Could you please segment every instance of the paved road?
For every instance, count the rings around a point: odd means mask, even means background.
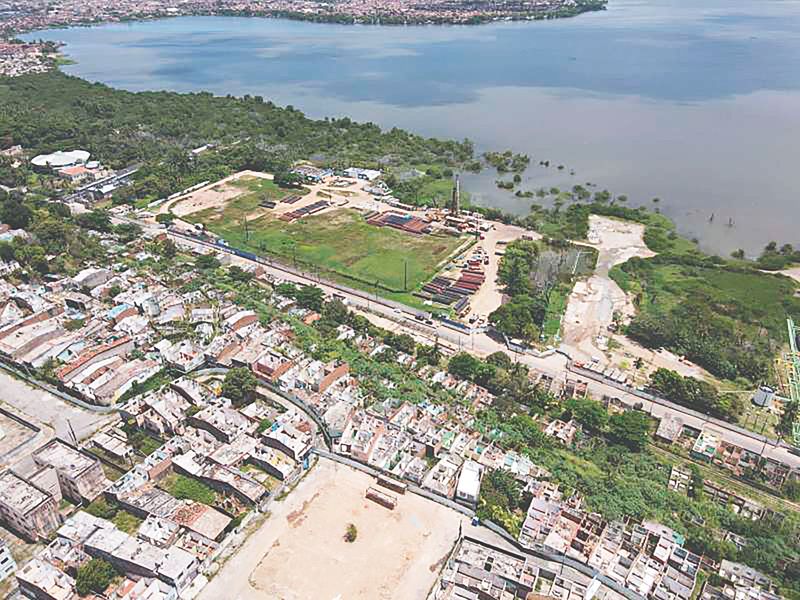
[[[4,371],[0,371],[0,400],[13,407],[36,424],[43,424],[52,429],[56,436],[71,440],[70,428],[74,431],[79,441],[87,438],[103,426],[108,423],[119,418],[117,414],[102,414],[88,411],[69,404],[57,397],[38,388],[33,387],[20,380],[14,378]]]

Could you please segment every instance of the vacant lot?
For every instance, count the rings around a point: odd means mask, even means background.
[[[286,500],[271,507],[272,515],[201,593],[200,600],[223,597],[241,600],[358,599],[391,599],[424,598],[459,534],[459,523],[466,518],[451,510],[412,494],[399,497],[398,506],[392,511],[363,498],[366,488],[375,483],[371,477],[345,466],[323,459]],[[343,540],[348,523],[353,523],[359,532],[354,543]]]
[[[251,193],[226,202],[224,208],[210,209],[192,214],[188,219],[205,224],[209,230],[222,237],[234,246],[267,256],[277,256],[289,264],[296,263],[299,268],[339,280],[348,285],[373,292],[377,281],[379,294],[402,301],[409,301],[411,291],[435,275],[440,263],[462,243],[463,239],[445,235],[416,235],[385,227],[379,227],[368,224],[359,212],[351,209],[340,209],[288,223],[258,209],[259,194]],[[244,218],[247,218],[247,236],[244,230]]]
[[[278,186],[272,183],[272,176],[267,174],[249,171],[243,171],[212,184],[207,185],[175,200],[161,205],[159,212],[171,212],[179,218],[197,212],[222,207],[230,200],[246,193],[262,193],[265,198],[273,194],[278,195]]]

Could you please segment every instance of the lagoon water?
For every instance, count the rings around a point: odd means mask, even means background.
[[[629,197],[630,205],[647,204],[659,196],[661,210],[676,220],[682,233],[698,237],[705,248],[724,254],[741,247],[753,255],[770,240],[800,244],[800,2],[793,0],[610,0],[608,10],[565,20],[473,26],[382,27],[317,24],[258,18],[192,17],[37,32],[23,37],[66,42],[65,53],[77,63],[64,67],[65,72],[130,90],[210,91],[219,94],[257,94],[281,104],[291,104],[312,116],[346,116],[435,136],[473,139],[479,149],[526,151],[534,159],[521,187],[528,189],[590,182]],[[477,201],[523,214],[531,203],[495,188],[493,173],[465,177],[465,186]],[[542,159],[567,166],[563,171],[536,165]]]

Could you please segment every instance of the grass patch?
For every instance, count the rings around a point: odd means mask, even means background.
[[[107,501],[102,495],[87,506],[85,510],[90,514],[96,517],[109,520],[119,529],[130,534],[134,534],[142,523],[142,519],[125,510],[115,503]]]
[[[216,492],[211,488],[202,482],[180,474],[173,473],[166,478],[162,484],[165,490],[177,499],[187,499],[202,503],[211,506],[215,505],[216,499]]]
[[[115,516],[111,520],[117,528],[129,534],[135,534],[138,530],[143,520],[124,510],[118,510]]]
[[[687,256],[664,255],[649,259],[632,259],[620,267],[612,270],[611,275],[623,289],[632,294],[640,310],[626,331],[630,337],[650,348],[665,347],[699,364],[718,377],[732,380],[743,377],[753,382],[768,379],[773,358],[786,341],[786,314],[800,317],[800,299],[793,297],[797,284],[788,278],[762,273],[756,270],[714,263],[712,259],[698,259]]]
[[[104,462],[101,462],[101,466],[107,479],[113,482],[121,478],[125,473],[125,471],[118,468],[112,466]]]
[[[230,201],[223,210],[211,209],[192,214],[189,220],[205,223],[209,230],[225,239],[233,246],[264,255],[274,256],[289,264],[296,261],[298,266],[311,271],[317,270],[321,274],[366,291],[375,291],[384,297],[412,304],[420,303],[410,294],[438,271],[438,265],[463,243],[463,239],[445,235],[414,235],[386,227],[378,227],[367,224],[362,215],[353,210],[341,209],[322,215],[311,216],[292,223],[284,222],[265,214],[247,222],[250,236],[246,241],[241,218],[257,209],[258,200],[250,195]]]
[[[554,287],[550,292],[548,298],[548,303],[546,312],[542,327],[542,332],[545,341],[550,341],[556,338],[560,333],[562,318],[565,312],[569,295],[571,292],[571,284],[564,284]]]
[[[148,456],[164,444],[163,440],[155,436],[147,431],[136,426],[135,421],[130,421],[122,425],[122,428],[127,435],[129,444],[138,452],[144,456]]]
[[[271,493],[280,486],[280,481],[262,469],[252,464],[245,464],[240,467],[240,471],[248,475],[260,483],[265,489]]]

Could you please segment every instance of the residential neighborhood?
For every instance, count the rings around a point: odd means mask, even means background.
[[[478,509],[488,473],[505,473],[531,500],[516,534],[499,547],[463,536],[430,598],[454,598],[480,591],[486,598],[524,597],[531,592],[585,597],[595,586],[605,598],[692,599],[701,567],[720,576],[704,587],[704,597],[773,598],[775,588],[770,577],[726,561],[719,562],[684,549],[685,537],[662,523],[624,519],[613,522],[585,509],[580,492],[562,490],[548,469],[505,445],[498,431],[486,430],[475,416],[499,402],[493,393],[434,364],[419,364],[416,356],[398,350],[394,360],[425,383],[459,402],[410,401],[391,391],[376,398],[345,358],[322,360],[305,350],[300,336],[321,314],[285,294],[293,289],[254,266],[217,256],[254,289],[273,290],[256,304],[240,304],[235,296],[198,277],[192,268],[174,277],[160,273],[153,249],[166,242],[163,233],[125,245],[106,240],[117,261],[107,266],[87,266],[73,276],[32,284],[3,281],[0,352],[6,368],[44,375],[52,390],[90,405],[117,408],[119,420],[84,440],[54,438],[31,453],[31,467],[11,464],[0,476],[0,519],[9,532],[42,548],[29,561],[19,564],[14,575],[20,592],[31,599],[73,599],[78,573],[93,560],[104,560],[124,575],[110,598],[192,598],[218,567],[214,562],[233,551],[246,524],[268,512],[276,497],[285,493],[330,452],[399,483],[471,511]],[[653,438],[736,476],[757,466],[768,485],[779,487],[798,472],[721,440],[712,430],[697,431],[663,418]],[[366,330],[340,322],[330,335],[361,357],[375,357],[392,348]],[[777,519],[784,516],[709,480],[704,490],[750,520]],[[593,384],[568,378],[560,381],[532,372],[528,376],[535,387],[564,401],[590,398]],[[554,418],[536,425],[557,447],[572,448],[587,438],[579,421]],[[256,383],[246,401],[225,397],[227,374],[245,371]],[[696,484],[690,471],[674,467],[668,488],[686,494]],[[557,572],[551,562],[560,556],[575,567]],[[601,400],[611,413],[627,410],[607,397]],[[207,257],[188,244],[183,252]]]

